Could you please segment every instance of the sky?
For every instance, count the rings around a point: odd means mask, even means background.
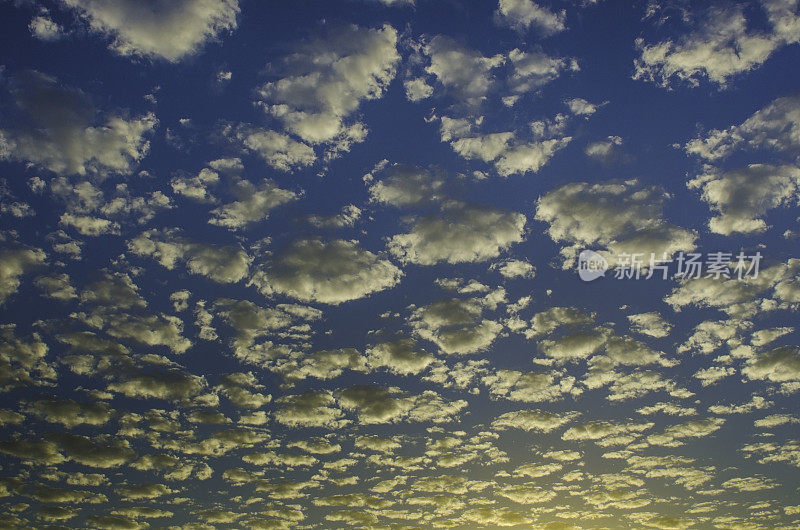
[[[735,2],[557,0],[0,0],[0,528],[343,529],[787,529],[800,527],[800,335],[796,326],[800,297],[800,8],[798,0]]]

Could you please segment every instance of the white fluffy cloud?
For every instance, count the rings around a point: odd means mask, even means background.
[[[287,171],[308,166],[316,162],[316,155],[312,147],[303,142],[295,140],[288,135],[277,131],[247,127],[240,127],[236,135],[245,148],[261,157],[267,164],[282,171]]]
[[[364,297],[372,293],[394,287],[400,280],[403,272],[389,261],[363,249],[355,241],[336,240],[324,241],[318,238],[297,239],[254,274],[252,282],[264,294],[283,294],[300,300],[336,304]]]
[[[353,26],[340,27],[321,37],[299,44],[293,52],[270,66],[277,79],[263,84],[258,91],[260,103],[266,112],[281,121],[284,131],[301,139],[302,143],[272,130],[259,140],[266,146],[259,151],[296,152],[295,158],[306,166],[314,153],[310,145],[325,144],[329,147],[326,158],[348,151],[351,144],[363,141],[367,133],[366,125],[359,121],[347,121],[363,101],[380,98],[395,75],[399,55],[397,51],[398,33],[393,27],[386,25],[376,29]]]
[[[580,182],[567,184],[540,197],[537,202],[536,219],[549,223],[548,233],[553,240],[572,244],[561,251],[565,258],[565,268],[571,266],[577,252],[588,247],[605,248],[611,265],[616,263],[615,258],[623,253],[643,253],[648,260],[651,253],[660,259],[663,253],[670,255],[680,250],[687,251],[694,248],[695,233],[670,224],[663,218],[663,206],[669,195],[659,186],[646,186],[635,180],[623,181],[610,181],[593,184]]]
[[[797,29],[800,24],[796,0],[766,0],[762,3],[766,12],[771,31],[760,31],[752,29],[742,6],[725,5],[705,8],[696,27],[676,42],[670,39],[651,45],[646,44],[641,37],[636,42],[641,56],[635,60],[635,78],[648,80],[666,87],[671,86],[675,80],[696,86],[704,78],[723,86],[735,75],[755,69],[765,62],[777,49],[785,45],[795,43],[800,39]]]
[[[426,69],[427,73],[436,77],[438,81],[460,101],[470,105],[478,104],[485,98],[493,82],[492,70],[504,62],[504,56],[485,57],[478,52],[463,46],[450,37],[440,35],[434,37],[424,45],[423,51],[430,59],[430,64]]]
[[[127,174],[149,151],[149,143],[144,137],[155,128],[157,121],[152,113],[133,118],[128,118],[114,114],[107,115],[101,123],[96,124],[95,111],[83,93],[77,90],[62,87],[55,78],[30,70],[19,75],[13,81],[12,93],[17,104],[25,113],[29,122],[0,130],[0,158],[27,161],[56,173],[84,175],[88,173],[104,175],[110,173]]]
[[[702,198],[718,215],[709,220],[709,227],[712,232],[727,235],[737,232],[747,233],[764,231],[768,228],[766,223],[762,218],[769,210],[798,201],[800,190],[800,169],[790,165],[776,166],[761,164],[753,164],[736,170],[721,173],[715,171],[699,176],[688,183],[688,187],[702,190]]]
[[[210,224],[224,227],[233,230],[242,228],[252,223],[266,219],[272,209],[297,199],[297,194],[289,190],[282,189],[269,179],[265,179],[258,187],[248,181],[243,180],[236,183],[234,193],[239,200],[218,207],[211,212]]]
[[[490,346],[502,329],[502,325],[493,320],[482,318],[482,314],[488,300],[476,298],[466,299],[449,298],[441,300],[415,310],[412,316],[411,323],[419,336],[436,344],[442,352],[449,354],[469,354],[484,350]]]
[[[789,96],[776,99],[738,125],[734,125],[722,130],[714,129],[702,136],[685,143],[686,152],[709,161],[715,161],[726,158],[737,150],[744,149],[748,150],[765,149],[769,151],[796,156],[800,150],[800,96]]]
[[[35,267],[44,263],[46,256],[44,252],[39,249],[32,249],[22,247],[18,248],[9,248],[0,250],[0,303],[4,302],[10,295],[16,292],[20,285],[21,281],[21,276]]]
[[[88,24],[91,29],[113,39],[109,48],[122,55],[135,55],[160,58],[175,62],[198,51],[204,43],[236,28],[239,11],[238,0],[174,0],[168,3],[150,0],[61,0],[66,5],[75,9]]]
[[[561,32],[566,29],[565,19],[566,15],[565,11],[556,13],[530,0],[499,0],[496,16],[500,23],[521,31],[532,27],[542,34],[546,36]]]
[[[423,265],[432,265],[443,261],[450,263],[479,262],[498,256],[500,252],[523,240],[526,219],[524,214],[494,209],[488,207],[458,203],[452,203],[445,206],[440,214],[421,217],[414,221],[410,232],[393,236],[389,242],[389,250],[402,261]]]
[[[154,259],[167,269],[173,270],[179,261],[184,262],[187,269],[190,273],[205,276],[216,282],[223,283],[236,283],[247,275],[251,259],[240,246],[219,246],[201,242],[193,242],[179,235],[178,231],[169,229],[158,230],[152,229],[141,234],[128,242],[128,248],[133,254],[150,257]]]
[[[370,184],[369,191],[372,201],[399,207],[416,205],[421,203],[434,202],[442,198],[443,194],[444,181],[442,177],[431,170],[422,169],[415,166],[394,163],[390,164],[386,161],[382,161],[368,174],[363,179]]]

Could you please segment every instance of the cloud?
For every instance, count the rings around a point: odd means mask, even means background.
[[[549,36],[563,31],[567,28],[565,22],[566,13],[563,9],[560,13],[555,13],[530,0],[499,0],[498,9],[495,14],[499,23],[520,31],[525,31],[532,27],[543,36]]]
[[[572,137],[549,138],[528,142],[516,140],[516,133],[510,131],[461,137],[452,141],[451,145],[454,151],[467,160],[478,159],[487,162],[492,162],[499,175],[506,177],[516,174],[535,173],[550,161],[554,154],[568,145],[571,141]]]
[[[453,421],[455,416],[467,406],[467,402],[463,400],[448,402],[432,391],[426,391],[418,395],[405,395],[397,389],[387,388],[371,385],[360,385],[344,389],[339,394],[339,402],[343,409],[357,411],[359,424],[368,424],[391,423],[403,421],[443,423]]]
[[[752,115],[739,125],[734,125],[722,130],[714,129],[702,136],[689,141],[683,146],[686,152],[708,161],[717,161],[727,158],[739,150],[747,150],[751,151],[763,149],[773,153],[795,156],[800,152],[800,94],[776,99]]]
[[[578,251],[587,248],[607,248],[605,254],[612,266],[617,263],[617,257],[623,253],[642,253],[648,261],[652,252],[658,260],[665,253],[669,256],[680,250],[688,251],[694,249],[695,233],[670,224],[663,217],[664,204],[670,196],[661,186],[646,186],[635,180],[620,181],[614,180],[592,184],[580,182],[567,184],[549,192],[537,200],[535,218],[550,224],[547,232],[554,241],[568,243],[572,246],[563,247],[561,253],[565,257],[564,268],[571,267]]]
[[[748,360],[746,365],[742,370],[743,374],[752,380],[767,380],[780,383],[800,380],[800,349],[790,346],[782,346],[756,356]]]
[[[49,17],[47,13],[46,13],[33,17],[28,26],[31,33],[37,39],[47,42],[57,41],[65,36],[65,32],[63,27]]]
[[[489,58],[483,56],[478,52],[465,47],[450,37],[441,35],[437,35],[424,44],[423,51],[430,59],[430,65],[425,68],[426,74],[433,75],[460,102],[472,106],[479,104],[487,95],[493,83],[493,76],[491,71],[502,64],[504,60],[503,56],[499,55]]]
[[[394,287],[402,276],[403,272],[390,262],[360,247],[356,242],[337,239],[326,241],[319,238],[294,239],[280,254],[264,263],[255,273],[251,281],[261,292],[268,295],[281,294],[305,301],[313,301],[334,305],[368,296],[373,293]]]
[[[788,165],[776,166],[761,164],[752,164],[743,168],[727,172],[713,171],[707,174],[698,176],[687,184],[689,188],[702,189],[702,198],[718,215],[709,220],[709,227],[712,232],[727,235],[738,232],[743,233],[763,232],[769,227],[762,218],[769,210],[797,202],[800,197],[800,168]]]
[[[491,345],[502,329],[502,325],[495,321],[481,317],[487,300],[477,298],[465,299],[450,298],[435,302],[417,309],[412,313],[411,324],[419,336],[436,344],[442,352],[449,354],[470,354],[485,350]]]
[[[28,406],[29,412],[51,423],[59,423],[70,429],[78,425],[85,425],[98,426],[103,425],[110,420],[114,411],[103,403],[81,403],[70,400],[48,399],[35,401]]]
[[[42,250],[22,247],[13,248],[0,249],[0,304],[6,301],[8,297],[15,293],[21,284],[21,277],[32,269],[44,263],[46,258],[45,254]]]
[[[577,415],[573,413],[560,414],[536,410],[521,410],[502,414],[492,421],[492,427],[496,429],[506,429],[510,428],[519,429],[526,431],[550,432],[562,426],[572,420]]]
[[[285,134],[272,130],[243,126],[238,129],[235,135],[245,148],[259,156],[269,165],[276,169],[287,172],[313,164],[316,160],[316,155],[313,148],[302,141],[298,141]]]
[[[430,365],[434,359],[432,355],[417,347],[413,339],[401,339],[392,341],[377,343],[367,350],[367,364],[374,369],[385,368],[393,373],[405,375],[418,374]]]
[[[780,263],[769,268],[760,270],[757,277],[752,274],[744,276],[740,281],[733,273],[730,279],[707,277],[692,278],[684,280],[664,298],[664,301],[678,311],[687,306],[708,307],[717,308],[733,316],[746,317],[762,311],[766,312],[777,309],[780,302],[794,303],[800,301],[800,286],[797,281],[797,273],[800,268],[800,260],[793,258],[784,263]],[[735,256],[733,260],[734,266],[739,262]]]
[[[25,122],[15,127],[0,130],[0,158],[28,161],[40,167],[56,173],[86,175],[129,174],[134,166],[146,155],[149,149],[149,142],[144,138],[156,127],[157,121],[152,113],[129,119],[117,114],[107,115],[103,121],[95,125],[97,113],[81,90],[62,87],[55,78],[35,71],[28,71],[17,75],[11,82],[11,93],[17,105],[26,117]]]
[[[631,330],[635,332],[653,337],[660,338],[668,336],[673,326],[664,320],[658,312],[648,312],[627,316],[631,326]]]
[[[117,392],[129,397],[144,399],[157,399],[178,401],[190,399],[200,393],[206,386],[205,378],[177,370],[161,370],[150,373],[143,373],[130,375],[108,385],[110,391]]]
[[[396,65],[400,58],[396,48],[398,40],[397,30],[388,25],[373,29],[351,25],[336,28],[321,36],[296,45],[294,51],[279,61],[270,64],[269,70],[276,79],[263,84],[258,90],[260,103],[266,112],[281,122],[285,131],[299,138],[308,145],[328,144],[326,159],[349,150],[351,144],[363,141],[368,131],[362,122],[348,120],[357,110],[362,101],[380,99],[395,75]]]
[[[614,160],[619,153],[619,147],[623,144],[623,139],[618,136],[608,136],[606,140],[597,141],[588,144],[584,151],[587,156],[602,162],[610,162]]]
[[[297,194],[289,190],[282,189],[269,179],[265,179],[258,187],[248,181],[244,180],[237,182],[234,192],[239,200],[221,206],[211,211],[211,217],[208,224],[220,226],[233,230],[243,228],[252,223],[266,219],[272,209],[297,199]]]
[[[677,82],[697,86],[704,78],[724,87],[733,76],[759,68],[779,47],[798,42],[800,38],[793,30],[797,28],[799,18],[794,12],[796,4],[779,0],[762,2],[766,9],[768,22],[768,31],[759,31],[750,28],[742,6],[709,6],[696,18],[700,21],[695,29],[685,34],[676,42],[670,39],[651,45],[646,44],[642,38],[637,39],[636,45],[641,55],[635,60],[634,79],[643,79],[669,88]]]
[[[203,168],[196,176],[189,176],[183,175],[172,178],[170,184],[173,191],[175,193],[200,202],[216,202],[214,196],[209,192],[209,188],[219,182],[219,174],[209,168]]]
[[[364,177],[365,182],[369,183],[369,193],[372,201],[398,207],[405,207],[434,202],[441,200],[444,196],[444,182],[443,177],[432,170],[421,169],[415,166],[395,163],[390,164],[385,160],[377,164],[371,172]]]
[[[442,261],[453,264],[457,263],[485,261],[498,256],[502,251],[523,240],[526,218],[524,214],[506,211],[483,206],[460,203],[452,203],[445,205],[440,215],[430,215],[418,218],[414,221],[410,232],[393,236],[388,243],[390,252],[403,261],[421,265],[433,265]]]
[[[336,400],[329,391],[314,391],[310,390],[301,394],[283,396],[276,401],[279,407],[274,414],[276,421],[290,427],[324,427],[330,429],[335,429],[344,425],[348,422],[342,419],[343,413],[336,405]]]
[[[504,398],[511,401],[528,402],[547,402],[559,400],[566,394],[578,395],[582,391],[575,387],[575,378],[571,376],[562,376],[557,372],[546,373],[540,372],[524,372],[507,369],[499,369],[482,377],[481,382],[487,387],[492,398]]]
[[[76,10],[89,25],[91,29],[113,40],[108,47],[120,55],[154,57],[176,62],[197,52],[207,41],[212,40],[222,34],[236,29],[239,10],[238,0],[179,0],[165,4],[160,2],[129,0],[60,0],[67,6]]]
[[[173,270],[179,261],[183,261],[189,273],[205,276],[218,283],[236,283],[243,279],[248,273],[251,259],[240,246],[221,246],[213,245],[202,242],[193,242],[179,235],[178,231],[174,229],[152,229],[142,233],[128,242],[128,248],[135,255],[151,257],[163,266],[169,270]]]

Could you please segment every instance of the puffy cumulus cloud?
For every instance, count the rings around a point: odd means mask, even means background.
[[[457,263],[485,261],[498,256],[502,251],[523,240],[526,222],[525,214],[476,205],[460,203],[450,203],[444,207],[440,214],[419,217],[414,220],[410,232],[393,236],[387,245],[391,253],[403,261],[421,265],[433,265],[440,262]]]
[[[742,369],[742,373],[750,379],[755,380],[768,380],[774,382],[782,383],[800,380],[800,349],[792,346],[782,346],[748,359],[746,366]]]
[[[482,525],[485,527],[512,527],[530,524],[531,520],[524,514],[507,508],[497,507],[482,507],[470,509],[462,513],[460,518],[463,522]]]
[[[541,372],[524,372],[506,369],[500,369],[482,376],[481,381],[487,388],[493,399],[503,398],[511,401],[528,402],[549,402],[561,399],[566,395],[578,395],[583,391],[576,386],[576,379],[571,376],[565,376],[555,371],[547,373]]]
[[[537,269],[526,260],[511,259],[500,263],[493,264],[490,268],[492,270],[497,270],[504,278],[525,278],[530,279],[534,277]]]
[[[360,247],[357,242],[337,239],[326,241],[319,238],[301,238],[295,240],[279,254],[259,267],[250,282],[266,295],[281,294],[302,300],[336,305],[345,302],[365,297],[373,293],[394,287],[403,275],[402,271],[389,261]]]
[[[697,177],[687,184],[689,188],[702,190],[702,198],[718,215],[709,220],[709,227],[712,232],[727,235],[739,232],[744,233],[762,232],[769,227],[762,218],[769,210],[792,203],[797,203],[800,198],[800,168],[788,165],[776,166],[764,164],[752,164],[736,170],[725,172],[714,171]]]
[[[233,230],[243,228],[252,223],[266,219],[272,209],[297,199],[297,194],[293,191],[282,189],[269,179],[265,179],[257,188],[252,182],[242,180],[237,183],[233,192],[239,200],[221,206],[212,210],[209,224],[220,226]]]
[[[434,90],[433,87],[428,84],[424,78],[418,77],[405,80],[404,85],[407,100],[414,102],[425,99],[431,96]]]
[[[48,465],[63,463],[67,459],[61,454],[59,446],[55,443],[51,441],[39,439],[33,439],[13,438],[0,441],[0,452],[20,459],[24,461]]]
[[[550,432],[564,425],[572,420],[578,414],[574,413],[564,413],[560,414],[537,410],[520,410],[502,414],[493,420],[491,424],[494,429],[520,429],[526,431]]]
[[[47,362],[46,357],[49,349],[38,334],[34,333],[29,340],[24,340],[16,336],[14,324],[1,324],[0,329],[0,390],[7,391],[22,386],[28,386],[51,385],[57,376],[53,367]]]
[[[629,437],[637,438],[641,433],[652,428],[656,424],[651,422],[647,423],[618,423],[606,421],[591,421],[570,428],[563,433],[561,439],[568,441],[590,441],[601,442],[608,437],[612,442],[616,438],[621,438],[627,443]]]
[[[572,139],[570,136],[561,138],[554,138],[526,143],[521,143],[514,145],[503,151],[501,155],[495,161],[495,167],[500,175],[505,177],[516,174],[535,173],[545,165],[555,153],[568,145]]]
[[[540,51],[529,50],[525,51],[515,48],[508,53],[508,62],[511,68],[511,75],[506,79],[507,88],[511,94],[510,99],[502,98],[503,103],[507,106],[513,106],[517,101],[519,96],[535,91],[557,78],[567,71],[574,71],[578,69],[577,62],[560,57],[552,56]]]
[[[598,104],[592,103],[582,98],[573,98],[564,101],[571,113],[577,116],[589,117],[595,113],[601,106],[606,105],[608,101]]]
[[[345,426],[349,421],[342,419],[344,412],[337,406],[335,397],[328,391],[320,391],[310,390],[300,394],[284,396],[275,401],[279,407],[273,414],[276,421],[289,427],[322,427],[330,429],[336,429]]]
[[[158,399],[176,401],[188,400],[202,392],[207,385],[204,377],[198,376],[179,370],[158,370],[147,373],[141,373],[123,376],[116,381],[109,383],[108,390],[122,394],[129,397],[144,399]]]
[[[30,403],[27,410],[32,414],[52,423],[59,423],[70,429],[78,425],[87,425],[98,426],[103,425],[110,420],[114,412],[105,403],[81,403],[70,400],[49,399],[41,400]]]
[[[800,96],[795,95],[776,99],[738,125],[734,125],[724,130],[714,129],[703,136],[689,141],[684,146],[686,152],[708,161],[717,161],[727,158],[736,151],[765,149],[774,153],[795,156],[800,152]]]
[[[29,30],[34,37],[40,40],[48,42],[59,40],[66,35],[64,28],[59,24],[50,18],[48,12],[44,12],[39,15],[32,18],[28,26]]]
[[[46,256],[44,252],[40,249],[21,247],[17,246],[0,250],[0,304],[6,301],[6,299],[17,291],[21,283],[21,277],[26,273],[45,262]]]
[[[612,135],[603,140],[593,142],[587,145],[584,151],[587,156],[602,162],[611,162],[616,159],[624,140],[621,137]]]
[[[452,125],[442,117],[442,141],[448,141],[455,152],[467,160],[477,159],[492,164],[499,175],[506,177],[517,174],[536,173],[559,151],[569,144],[573,137],[563,135],[563,129],[566,125],[566,116],[558,114],[555,124],[542,121],[532,122],[530,138],[526,140],[524,136],[514,131],[509,131],[479,134],[470,132],[471,127],[461,130],[445,128],[445,124]]]
[[[215,198],[208,189],[219,182],[219,174],[209,168],[203,168],[197,175],[191,176],[183,174],[173,177],[170,181],[170,185],[174,193],[199,202],[216,202]]]
[[[691,420],[687,422],[668,427],[663,432],[649,435],[646,440],[651,445],[655,446],[676,447],[685,445],[685,438],[700,438],[709,436],[721,429],[725,422],[724,418],[711,417],[705,419]]]
[[[311,225],[317,228],[327,228],[332,229],[349,227],[353,227],[360,218],[363,212],[362,209],[352,204],[349,204],[342,207],[338,214],[322,215],[324,214],[312,214],[305,216],[305,220]]]
[[[547,8],[539,5],[531,0],[499,0],[498,8],[495,14],[496,19],[499,23],[520,31],[528,30],[532,27],[543,36],[549,36],[563,31],[567,28],[565,22],[566,13],[563,9],[560,13],[555,13]]]
[[[656,258],[693,249],[696,236],[693,232],[668,223],[663,216],[664,203],[671,196],[660,186],[646,186],[636,180],[610,181],[593,184],[581,182],[567,184],[549,192],[537,200],[535,219],[549,223],[547,232],[554,241],[571,244],[560,251],[565,258],[564,267],[571,268],[578,251],[588,247],[606,247],[606,251],[601,251],[609,260],[611,266],[615,265],[620,254],[642,253],[646,256],[654,254]]]
[[[688,279],[683,281],[663,299],[677,311],[689,306],[717,308],[735,317],[744,318],[760,312],[766,312],[788,306],[779,304],[792,304],[800,302],[800,285],[798,285],[797,276],[800,269],[800,260],[793,258],[787,261],[759,271],[756,278],[752,273],[739,280],[734,273],[731,279],[717,279],[706,277]],[[744,261],[744,270],[747,270],[748,263]],[[738,260],[734,257],[733,264],[737,264]]]
[[[56,444],[68,459],[86,466],[98,468],[117,468],[134,459],[138,455],[130,446],[129,440],[114,438],[108,435],[99,435],[90,437],[67,433],[53,434],[50,438]]]
[[[502,330],[502,324],[492,320],[481,318],[487,303],[487,298],[474,298],[466,299],[450,298],[441,300],[414,310],[411,319],[411,324],[418,336],[437,345],[442,352],[449,354],[469,354],[485,350],[490,346]]]
[[[443,198],[444,179],[438,172],[404,164],[393,163],[383,160],[374,167],[371,172],[364,176],[364,181],[369,184],[369,193],[372,201],[398,207],[404,207],[437,201]]]
[[[325,35],[297,45],[293,52],[269,67],[277,79],[266,83],[259,88],[258,93],[264,110],[282,123],[285,130],[308,144],[330,144],[329,156],[349,149],[351,144],[363,141],[367,133],[366,126],[358,121],[347,123],[348,118],[356,111],[362,101],[380,98],[395,75],[396,65],[400,58],[397,49],[398,35],[396,30],[387,24],[379,28],[364,28],[352,25],[333,29]]]
[[[670,333],[673,327],[669,322],[665,321],[661,315],[657,312],[636,313],[627,317],[630,323],[631,330],[635,332],[657,338],[667,337]]]
[[[169,270],[173,270],[179,261],[183,261],[189,273],[205,276],[218,283],[235,283],[243,279],[248,273],[251,259],[240,246],[219,246],[201,242],[193,242],[179,235],[178,231],[174,229],[152,229],[142,233],[128,242],[128,249],[135,255],[151,257],[163,266]]]
[[[338,400],[341,407],[346,410],[353,410],[357,413],[359,424],[393,423],[402,421],[413,422],[424,422],[443,423],[453,421],[457,414],[467,406],[467,402],[463,400],[448,402],[433,391],[427,391],[417,395],[407,395],[395,388],[387,388],[371,385],[358,385],[341,390],[338,395]]]
[[[132,169],[149,151],[149,143],[144,137],[155,128],[157,121],[154,115],[150,114],[128,119],[121,115],[107,115],[102,123],[95,125],[97,113],[84,94],[78,90],[62,87],[56,79],[35,71],[28,71],[17,75],[11,82],[12,97],[25,116],[25,121],[15,127],[0,129],[0,158],[24,161],[56,173],[86,175],[129,174]]]
[[[316,161],[316,155],[313,148],[304,142],[298,141],[283,133],[272,130],[241,126],[235,131],[235,136],[246,149],[262,158],[267,164],[276,169],[286,172],[311,165]]]
[[[530,338],[551,333],[563,327],[572,328],[576,326],[588,325],[594,323],[595,314],[588,314],[577,308],[573,307],[569,307],[555,306],[534,315],[531,320],[531,325],[530,329],[526,331],[526,336]]]
[[[114,274],[104,273],[100,279],[91,282],[85,286],[80,295],[81,301],[85,303],[108,306],[120,309],[142,308],[147,305],[146,301],[142,298],[138,291],[139,289],[128,275],[122,274]]]
[[[442,35],[437,35],[422,45],[422,51],[430,60],[430,65],[425,68],[426,73],[435,77],[437,81],[459,101],[471,106],[479,104],[487,95],[494,81],[492,70],[503,64],[504,58],[501,54],[490,58],[485,57],[478,52],[462,45],[450,37]]]
[[[338,377],[346,370],[365,372],[369,371],[365,357],[357,350],[353,348],[340,348],[342,349],[316,351],[305,357],[296,361],[281,361],[280,365],[272,369],[281,374],[287,382],[292,383],[311,377],[322,380],[332,379]]]
[[[233,328],[234,334],[231,344],[235,357],[246,363],[262,366],[276,354],[272,349],[273,344],[269,341],[256,343],[256,340],[286,327],[292,323],[293,317],[288,313],[278,308],[262,308],[247,300],[219,299],[214,303],[213,308],[215,315],[221,318]]]
[[[405,375],[418,374],[429,366],[436,359],[432,355],[417,347],[413,339],[405,338],[386,342],[381,342],[371,346],[367,351],[367,364],[374,369],[384,368],[393,373]]]
[[[111,1],[107,0],[60,0],[67,6],[76,10],[93,31],[103,34],[112,40],[109,46],[114,52],[127,56],[131,55],[162,58],[173,63],[198,51],[204,43],[236,28],[239,11],[238,0],[181,0],[167,4],[149,0],[145,2],[134,0]]]
[[[110,336],[121,339],[131,339],[149,346],[166,346],[174,353],[183,353],[191,347],[192,342],[183,336],[183,321],[177,317],[169,315],[137,315],[129,313],[115,313],[105,314],[98,312],[89,317],[90,321],[102,325]]]
[[[800,24],[796,10],[798,4],[792,0],[766,0],[761,3],[767,15],[768,29],[760,31],[752,28],[742,6],[718,6],[704,7],[702,15],[697,17],[698,22],[694,28],[676,41],[670,39],[654,44],[646,44],[641,37],[635,43],[641,55],[635,60],[634,78],[650,81],[665,87],[670,87],[676,82],[697,86],[704,78],[724,87],[732,77],[759,67],[780,47],[798,42],[799,38],[796,30]]]

